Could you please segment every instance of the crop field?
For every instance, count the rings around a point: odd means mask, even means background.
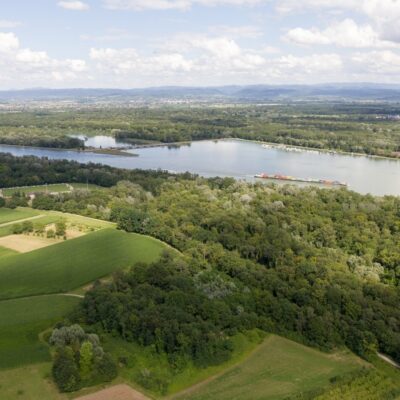
[[[79,298],[57,295],[53,295],[2,301],[0,303],[0,369],[19,367],[24,365],[47,361],[51,360],[48,348],[46,344],[41,342],[38,337],[39,333],[50,327],[56,322],[69,313],[78,302]]]
[[[75,239],[70,240],[41,249],[11,257],[6,258],[0,261],[0,299],[6,299],[36,295],[65,292],[77,288],[120,269],[132,266],[137,262],[150,262],[155,261],[166,247],[163,243],[151,238],[127,233],[113,229],[103,229]]]
[[[0,208],[0,225],[11,222],[21,220],[27,218],[29,218],[40,215],[40,212],[32,209],[26,208],[9,209],[7,208]]]
[[[352,354],[336,354],[332,355],[326,354],[278,336],[272,335],[243,362],[219,375],[214,379],[194,387],[176,396],[175,399],[186,400],[207,400],[211,399],[226,400],[238,399],[245,400],[277,400],[284,399],[295,393],[304,393],[317,388],[322,388],[329,385],[329,379],[358,369],[362,366],[362,362]]]

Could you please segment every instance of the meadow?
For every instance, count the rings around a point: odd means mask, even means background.
[[[0,302],[0,369],[13,368],[35,363],[50,361],[50,357],[48,346],[39,340],[39,334],[44,330],[48,328],[68,314],[77,305],[79,298],[67,296],[55,295],[50,296],[41,296],[29,298],[9,300]]]
[[[151,238],[135,234],[130,234],[112,229],[104,229],[86,235],[79,238],[73,239],[38,250],[5,258],[0,263],[0,300],[44,294],[66,292],[84,285],[120,269],[132,266],[137,262],[150,262],[155,261],[166,247],[163,243]]]
[[[7,248],[0,246],[0,259],[14,255],[15,255],[19,254],[17,252]]]
[[[206,400],[210,399],[227,400],[237,399],[246,400],[277,400],[284,399],[293,394],[304,393],[330,385],[330,378],[348,373],[361,368],[364,363],[350,353],[327,354],[275,335],[270,335],[265,340],[246,360],[218,375],[214,379],[193,387],[175,397],[176,400]]]

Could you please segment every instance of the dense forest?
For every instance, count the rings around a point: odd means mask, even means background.
[[[284,335],[325,350],[346,346],[365,359],[379,350],[400,361],[400,292],[399,287],[400,199],[390,196],[379,198],[362,195],[343,189],[333,190],[245,183],[225,178],[204,179],[188,175],[171,175],[161,172],[127,171],[92,165],[80,165],[73,162],[1,156],[0,169],[9,184],[20,184],[22,177],[29,183],[44,183],[50,177],[64,181],[73,175],[110,188],[91,191],[77,191],[52,196],[44,194],[36,196],[32,207],[72,212],[116,221],[120,229],[152,235],[178,249],[180,254],[172,252],[153,265],[136,265],[131,271],[116,274],[112,282],[98,283],[87,294],[81,306],[74,315],[74,320],[99,332],[108,332],[127,340],[150,346],[168,356],[172,371],[180,371],[189,360],[199,366],[213,365],[229,358],[232,348],[230,337],[236,333],[256,328]],[[166,386],[157,381],[157,388]]]
[[[251,106],[241,105],[199,106],[201,105],[125,108],[111,108],[70,110],[10,112],[0,112],[0,143],[19,144],[53,147],[82,147],[83,143],[77,139],[73,140],[67,136],[73,134],[98,135],[111,135],[122,141],[132,144],[167,143],[204,139],[235,138],[266,141],[279,144],[284,144],[392,157],[398,157],[400,132],[398,121],[399,109],[395,104],[381,103],[301,103]]]

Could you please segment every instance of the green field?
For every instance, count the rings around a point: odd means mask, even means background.
[[[357,370],[363,363],[352,354],[338,354],[330,355],[318,351],[281,337],[271,335],[243,362],[219,375],[215,379],[193,388],[176,396],[175,399],[186,400],[207,400],[211,399],[226,400],[240,399],[245,400],[278,400],[287,398],[291,394],[305,392],[329,385],[329,378]]]
[[[60,394],[55,386],[49,377],[51,372],[51,362],[29,365],[23,367],[10,369],[11,370],[0,370],[0,398],[8,400],[63,400],[69,398],[64,394]]]
[[[109,274],[116,270],[132,266],[137,262],[151,262],[157,259],[166,246],[162,243],[154,239],[136,234],[130,234],[112,229],[104,229],[87,235],[27,253],[5,258],[0,261],[0,299],[6,299],[36,295],[64,292],[77,288]]]
[[[19,253],[13,250],[0,246],[0,259],[10,256],[19,254]]]
[[[12,194],[17,192],[26,194],[33,193],[56,193],[67,192],[71,191],[70,185],[75,189],[87,189],[91,190],[96,189],[102,189],[99,186],[91,184],[87,185],[83,183],[74,183],[69,185],[65,184],[54,184],[33,186],[21,187],[7,188],[1,189],[5,197],[12,196]]]
[[[47,345],[39,341],[38,334],[46,329],[66,315],[75,307],[79,300],[79,298],[57,295],[28,298],[9,300],[0,302],[0,369],[19,367],[23,365],[36,363],[50,360],[50,355]]]
[[[0,208],[0,225],[3,224],[19,220],[36,216],[40,214],[41,213],[37,211],[32,209],[27,208],[7,209],[9,208]]]

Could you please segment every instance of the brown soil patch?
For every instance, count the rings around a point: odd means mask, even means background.
[[[76,400],[151,400],[141,393],[124,384],[121,384],[102,390],[95,393],[83,396],[75,399]]]
[[[50,239],[42,237],[25,235],[8,235],[10,236],[0,237],[0,246],[2,246],[16,251],[22,253],[28,252],[61,242],[63,240],[57,239]]]

